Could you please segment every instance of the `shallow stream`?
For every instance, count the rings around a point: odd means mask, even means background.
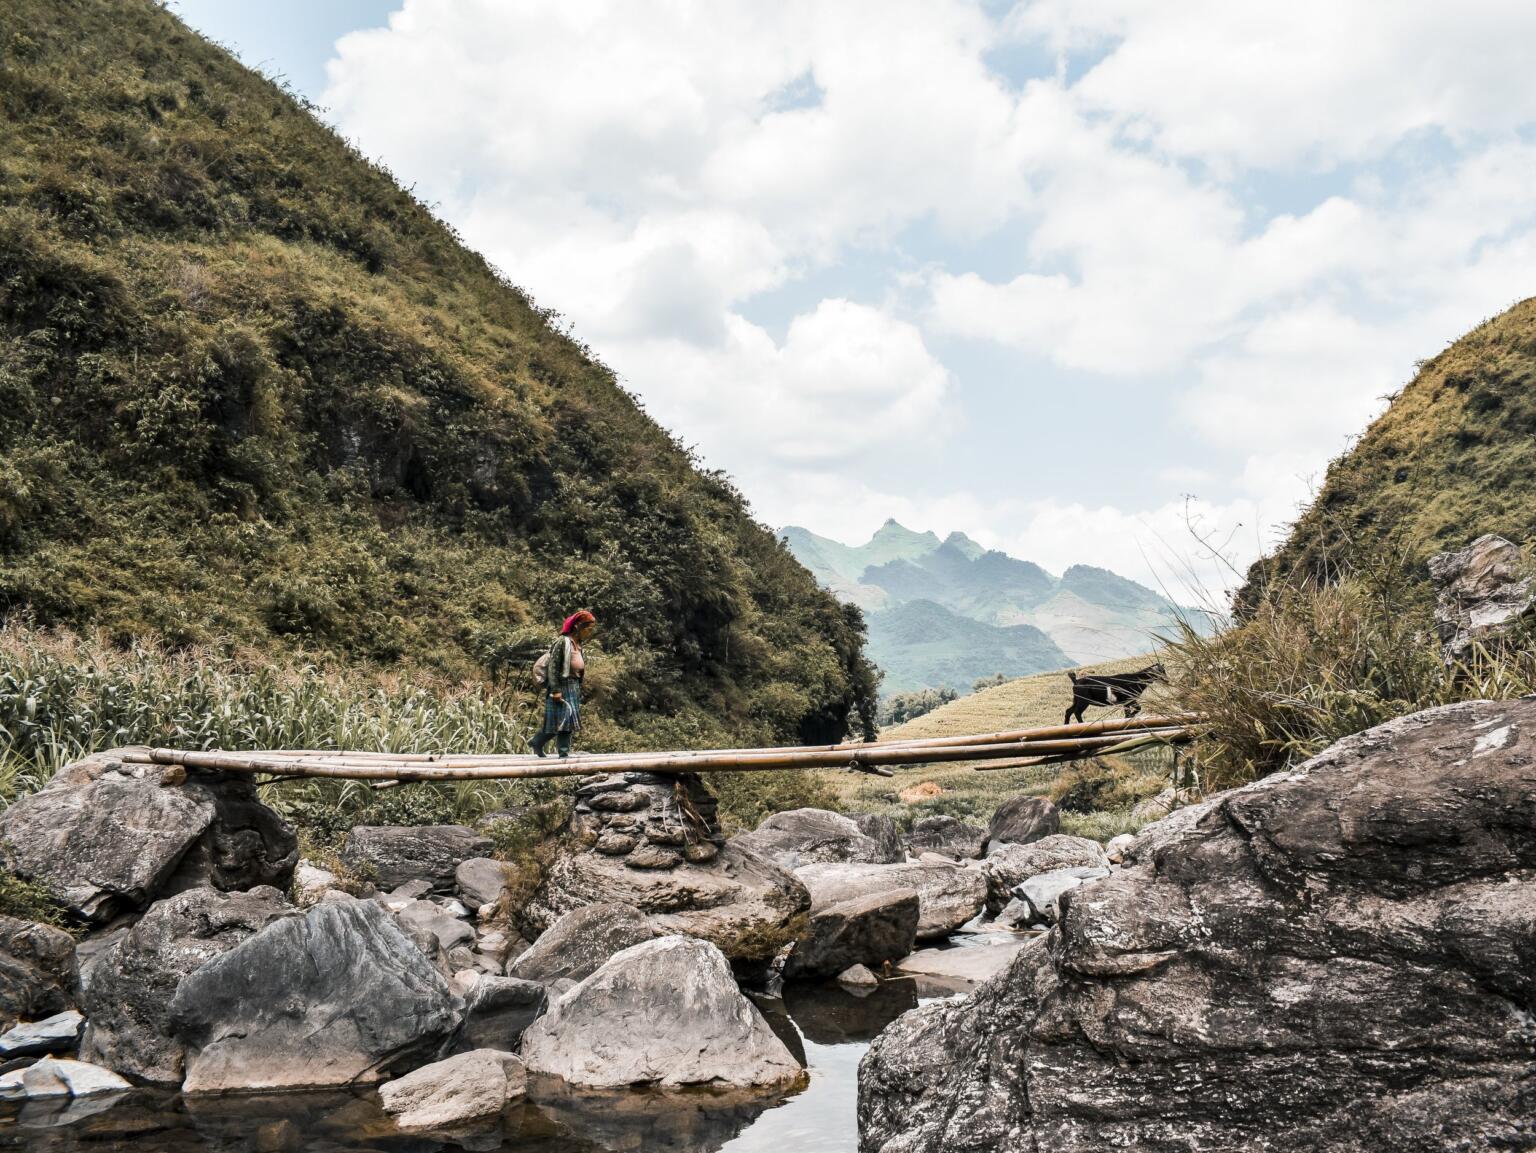
[[[71,1103],[34,1102],[0,1115],[0,1148],[56,1153],[455,1153],[620,1153],[854,1153],[857,1147],[856,1068],[871,1039],[896,1017],[919,1003],[915,981],[897,978],[861,998],[834,986],[789,986],[783,999],[756,1000],[780,1036],[807,1061],[809,1085],[793,1095],[740,1097],[703,1092],[666,1095],[642,1092],[578,1098],[541,1094],[538,1101],[508,1110],[499,1123],[446,1138],[401,1134],[380,1109],[373,1093],[292,1093],[275,1096],[183,1099],[178,1094],[141,1091],[112,1098],[87,1098]]]

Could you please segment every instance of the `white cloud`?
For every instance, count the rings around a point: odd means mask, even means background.
[[[771,479],[780,468],[853,469],[878,452],[901,452],[943,427],[950,374],[928,351],[917,328],[870,307],[834,298],[792,321],[781,346],[762,329],[733,314],[726,319],[726,337],[719,348],[705,348],[677,339],[625,344],[622,361],[649,382],[648,401],[665,424],[698,432],[711,458],[733,460],[737,473]]]
[[[737,477],[763,517],[853,538],[890,517],[971,533],[1057,567],[1083,560],[1146,577],[1159,539],[1183,539],[1181,486],[1213,494],[1206,517],[1250,555],[1421,356],[1530,291],[1536,248],[1535,88],[1527,78],[1536,7],[1520,3],[1350,5],[1307,0],[1286,7],[1230,0],[1031,0],[999,19],[967,0],[671,3],[408,0],[387,27],[342,38],[325,98],[343,129],[420,189],[514,280],[563,313],[667,425]],[[1146,495],[1131,509],[1069,491],[998,500],[949,481],[972,464],[945,431],[1021,374],[958,381],[932,351],[954,335],[1043,358],[1084,389],[1108,375],[1168,391],[1147,401],[1182,415],[1212,459],[1150,444],[1102,448],[1103,470],[1136,467]],[[989,53],[1023,39],[1072,55],[1072,67],[1019,84],[991,70]],[[873,460],[901,460],[908,479],[893,492],[863,483]],[[828,274],[886,263],[859,295]],[[782,328],[748,320],[768,292],[778,293]],[[904,249],[917,228],[931,238],[919,271]],[[1001,236],[1023,237],[1003,260],[988,249]]]
[[[1339,3],[1335,0],[1298,0],[1282,5],[1226,0],[1047,0],[1021,6],[1014,20],[1015,33],[1057,46],[1110,45],[1108,52],[1073,89],[1090,109],[1113,116],[1123,128],[1169,153],[1223,166],[1321,166],[1376,157],[1417,133],[1436,131],[1458,140],[1510,132],[1536,118],[1528,45],[1536,35],[1536,8],[1514,0],[1471,0],[1450,7],[1436,0],[1396,0],[1387,4]]]

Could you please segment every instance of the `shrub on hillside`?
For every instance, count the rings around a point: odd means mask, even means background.
[[[882,702],[878,715],[879,723],[882,727],[892,727],[924,715],[948,703],[958,699],[959,694],[948,686],[935,689],[924,689],[893,695]]]
[[[1464,699],[1515,697],[1536,690],[1536,656],[1529,643],[1513,644],[1496,655],[1477,649],[1470,662],[1446,669],[1433,627],[1432,610],[1404,552],[1380,546],[1361,553],[1331,581],[1319,582],[1306,577],[1269,585],[1245,607],[1244,620],[1208,638],[1185,626],[1172,641],[1169,665],[1177,671],[1169,692],[1175,708],[1201,714],[1207,719],[1195,750],[1206,788],[1226,788],[1295,765],[1346,736],[1420,709]]]

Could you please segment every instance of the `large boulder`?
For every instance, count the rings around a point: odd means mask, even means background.
[[[919,921],[919,896],[915,889],[897,889],[835,904],[812,913],[806,930],[787,959],[782,974],[787,978],[833,977],[856,965],[876,966],[899,959],[912,951]]]
[[[300,916],[276,921],[182,979],[169,1006],[176,1034],[188,1047],[184,1092],[193,1093],[341,1085],[374,1079],[383,1070],[433,1052],[458,1026],[464,1005],[437,970],[378,904],[368,900],[324,901]]]
[[[751,850],[783,868],[791,870],[809,864],[858,862],[889,863],[900,861],[903,855],[894,824],[885,819],[888,829],[878,823],[881,819],[865,814],[867,832],[855,817],[816,808],[803,808],[773,814],[765,818],[753,832],[737,835],[731,843]]]
[[[1123,869],[1061,899],[1058,928],[1027,945],[1007,970],[962,1001],[923,1007],[898,1021],[875,1042],[860,1069],[861,1148],[868,1153],[929,1153],[958,1149],[1071,1153],[1130,1147],[1149,1152],[1252,1148],[1348,1153],[1530,1147],[1536,1106],[1536,1053],[1530,1037],[1536,994],[1536,701],[1460,703],[1402,718],[1341,742],[1300,767],[1180,810],[1137,836]]]
[[[76,1049],[84,1024],[84,1017],[77,1010],[66,1010],[38,1021],[19,1024],[0,1035],[0,1060],[70,1051]]]
[[[543,985],[533,981],[491,974],[479,974],[465,996],[465,1009],[460,1033],[456,1041],[457,1047],[513,1049],[523,1033],[547,1008],[548,996]]]
[[[139,1080],[162,1084],[180,1084],[184,1073],[184,1044],[173,1035],[169,1007],[182,979],[249,938],[274,921],[294,914],[278,891],[264,886],[242,893],[226,893],[205,887],[186,891],[159,901],[92,963],[91,978],[82,995],[82,1007],[89,1021],[82,1040],[81,1056]]]
[[[257,799],[254,782],[246,776],[122,762],[120,753],[103,753],[65,767],[41,790],[17,801],[0,814],[0,863],[17,874],[40,882],[81,918],[103,924],[121,912],[142,908],[160,894],[205,884],[224,889],[241,889],[263,884],[286,889],[298,858],[294,830]]]
[[[987,907],[993,914],[999,913],[1015,895],[1011,891],[1031,877],[1056,870],[1079,867],[1096,868],[1107,867],[1109,862],[1104,850],[1099,843],[1090,839],[1062,834],[1054,834],[1025,845],[1007,843],[996,845],[980,865],[988,884]]]
[[[1030,911],[1030,922],[1047,925],[1056,923],[1060,915],[1061,900],[1065,894],[1079,888],[1087,882],[1110,875],[1111,869],[1105,867],[1070,867],[1033,875],[1021,883],[1014,891],[1015,897],[1026,902]]]
[[[1439,554],[1429,559],[1428,568],[1437,592],[1435,623],[1447,665],[1466,659],[1478,645],[1496,650],[1515,629],[1536,610],[1536,577],[1530,572],[1518,546],[1500,536],[1490,534],[1479,537],[1464,549]]]
[[[471,909],[498,901],[507,887],[508,867],[504,862],[486,857],[473,857],[462,862],[455,868],[455,880],[457,891]]]
[[[20,1020],[32,1020],[65,1010],[74,1004],[77,980],[75,942],[67,932],[46,924],[0,915],[0,1023],[8,1024]]]
[[[0,1076],[0,1099],[5,1101],[63,1097],[79,1097],[125,1092],[133,1088],[130,1083],[108,1069],[78,1061],[45,1058],[25,1067],[9,1071]]]
[[[917,890],[919,900],[919,920],[916,931],[916,940],[930,940],[948,935],[977,915],[986,904],[987,881],[978,868],[961,866],[931,858],[927,861],[885,865],[876,864],[808,865],[794,872],[810,893],[813,914],[844,902],[907,889]]]
[[[623,858],[583,850],[563,856],[552,865],[523,916],[537,932],[544,932],[567,912],[599,903],[627,904],[644,913],[661,932],[684,934],[712,942],[734,961],[766,961],[800,935],[811,900],[804,886],[790,874],[732,842],[705,864],[682,863],[665,870],[634,868]]]
[[[536,942],[507,966],[507,975],[548,984],[564,979],[575,981],[583,980],[618,952],[661,935],[647,916],[634,907],[610,902],[602,902],[573,910],[563,915],[541,934]]]
[[[530,1072],[560,1078],[568,1084],[594,1088],[611,1088],[628,1085],[750,1087],[780,1086],[800,1081],[804,1071],[756,1008],[737,988],[727,958],[709,942],[671,935],[637,945],[619,953],[565,995],[523,1035],[522,1057]]]
[[[921,818],[914,822],[906,840],[908,850],[914,857],[929,852],[959,860],[981,857],[988,831],[981,827],[951,816],[938,815]]]
[[[402,1131],[426,1131],[452,1128],[498,1116],[509,1101],[523,1096],[526,1090],[526,1073],[520,1060],[509,1052],[483,1048],[429,1064],[380,1086],[379,1093],[384,1110],[392,1116]]]
[[[863,834],[876,843],[882,860],[896,862],[904,860],[906,855],[905,844],[901,830],[893,818],[884,814],[852,812],[847,814],[855,823]]]
[[[370,881],[383,890],[391,890],[412,880],[427,881],[436,891],[449,892],[455,888],[458,865],[472,858],[486,857],[495,846],[491,839],[463,825],[435,825],[431,826],[356,826],[349,831],[341,851],[341,859],[352,872]]]
[[[990,853],[994,847],[1007,843],[1026,844],[1057,833],[1060,829],[1060,818],[1058,808],[1047,798],[1020,794],[1005,801],[995,811],[988,826],[984,851]]]

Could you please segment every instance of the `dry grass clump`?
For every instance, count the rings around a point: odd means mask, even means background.
[[[1206,789],[1230,788],[1298,763],[1346,736],[1420,709],[1461,700],[1509,698],[1536,691],[1536,657],[1527,638],[1516,638],[1497,652],[1478,649],[1469,661],[1449,669],[1443,664],[1424,587],[1403,553],[1378,550],[1364,555],[1332,582],[1305,579],[1272,585],[1247,608],[1245,620],[1210,638],[1185,628],[1170,646],[1179,673],[1169,691],[1177,707],[1205,715],[1207,723],[1195,750]]]

